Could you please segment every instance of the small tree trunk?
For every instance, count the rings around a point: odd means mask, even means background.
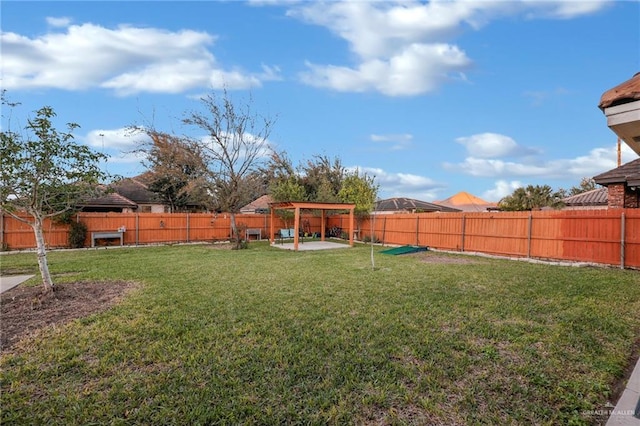
[[[48,266],[47,258],[45,241],[44,237],[42,219],[36,218],[32,225],[34,232],[36,241],[38,266],[40,271],[44,288],[44,292],[48,293],[54,290],[54,284],[51,277]]]
[[[235,213],[231,212],[230,215],[230,221],[231,225],[232,237],[234,239],[235,249],[239,249],[241,245],[240,239],[240,235],[239,235],[237,226],[236,221]]]

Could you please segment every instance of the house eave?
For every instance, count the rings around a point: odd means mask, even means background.
[[[605,108],[604,113],[607,119],[607,124],[610,129],[634,151],[640,155],[640,99],[633,101]]]

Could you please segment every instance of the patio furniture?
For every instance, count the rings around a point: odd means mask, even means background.
[[[246,229],[245,234],[245,239],[248,240],[249,240],[251,235],[257,236],[256,237],[257,240],[261,240],[261,229]]]
[[[119,230],[115,231],[91,232],[91,247],[95,247],[96,240],[101,239],[119,239],[121,247],[123,244],[123,237],[124,231]]]

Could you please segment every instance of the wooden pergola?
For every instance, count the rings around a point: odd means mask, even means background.
[[[317,210],[321,210],[321,241],[325,241],[325,215],[327,210],[349,210],[349,242],[350,246],[354,246],[354,216],[355,204],[347,203],[329,203],[307,202],[278,202],[274,203],[269,203],[270,211],[270,243],[273,244],[275,240],[275,231],[274,226],[276,210],[295,210],[294,229],[294,250],[298,251],[300,222],[300,212],[302,209]]]

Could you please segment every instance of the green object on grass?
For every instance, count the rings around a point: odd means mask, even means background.
[[[393,255],[397,255],[413,253],[423,251],[427,251],[429,247],[409,246],[400,246],[402,247],[398,247],[381,251],[381,253],[386,254]]]

